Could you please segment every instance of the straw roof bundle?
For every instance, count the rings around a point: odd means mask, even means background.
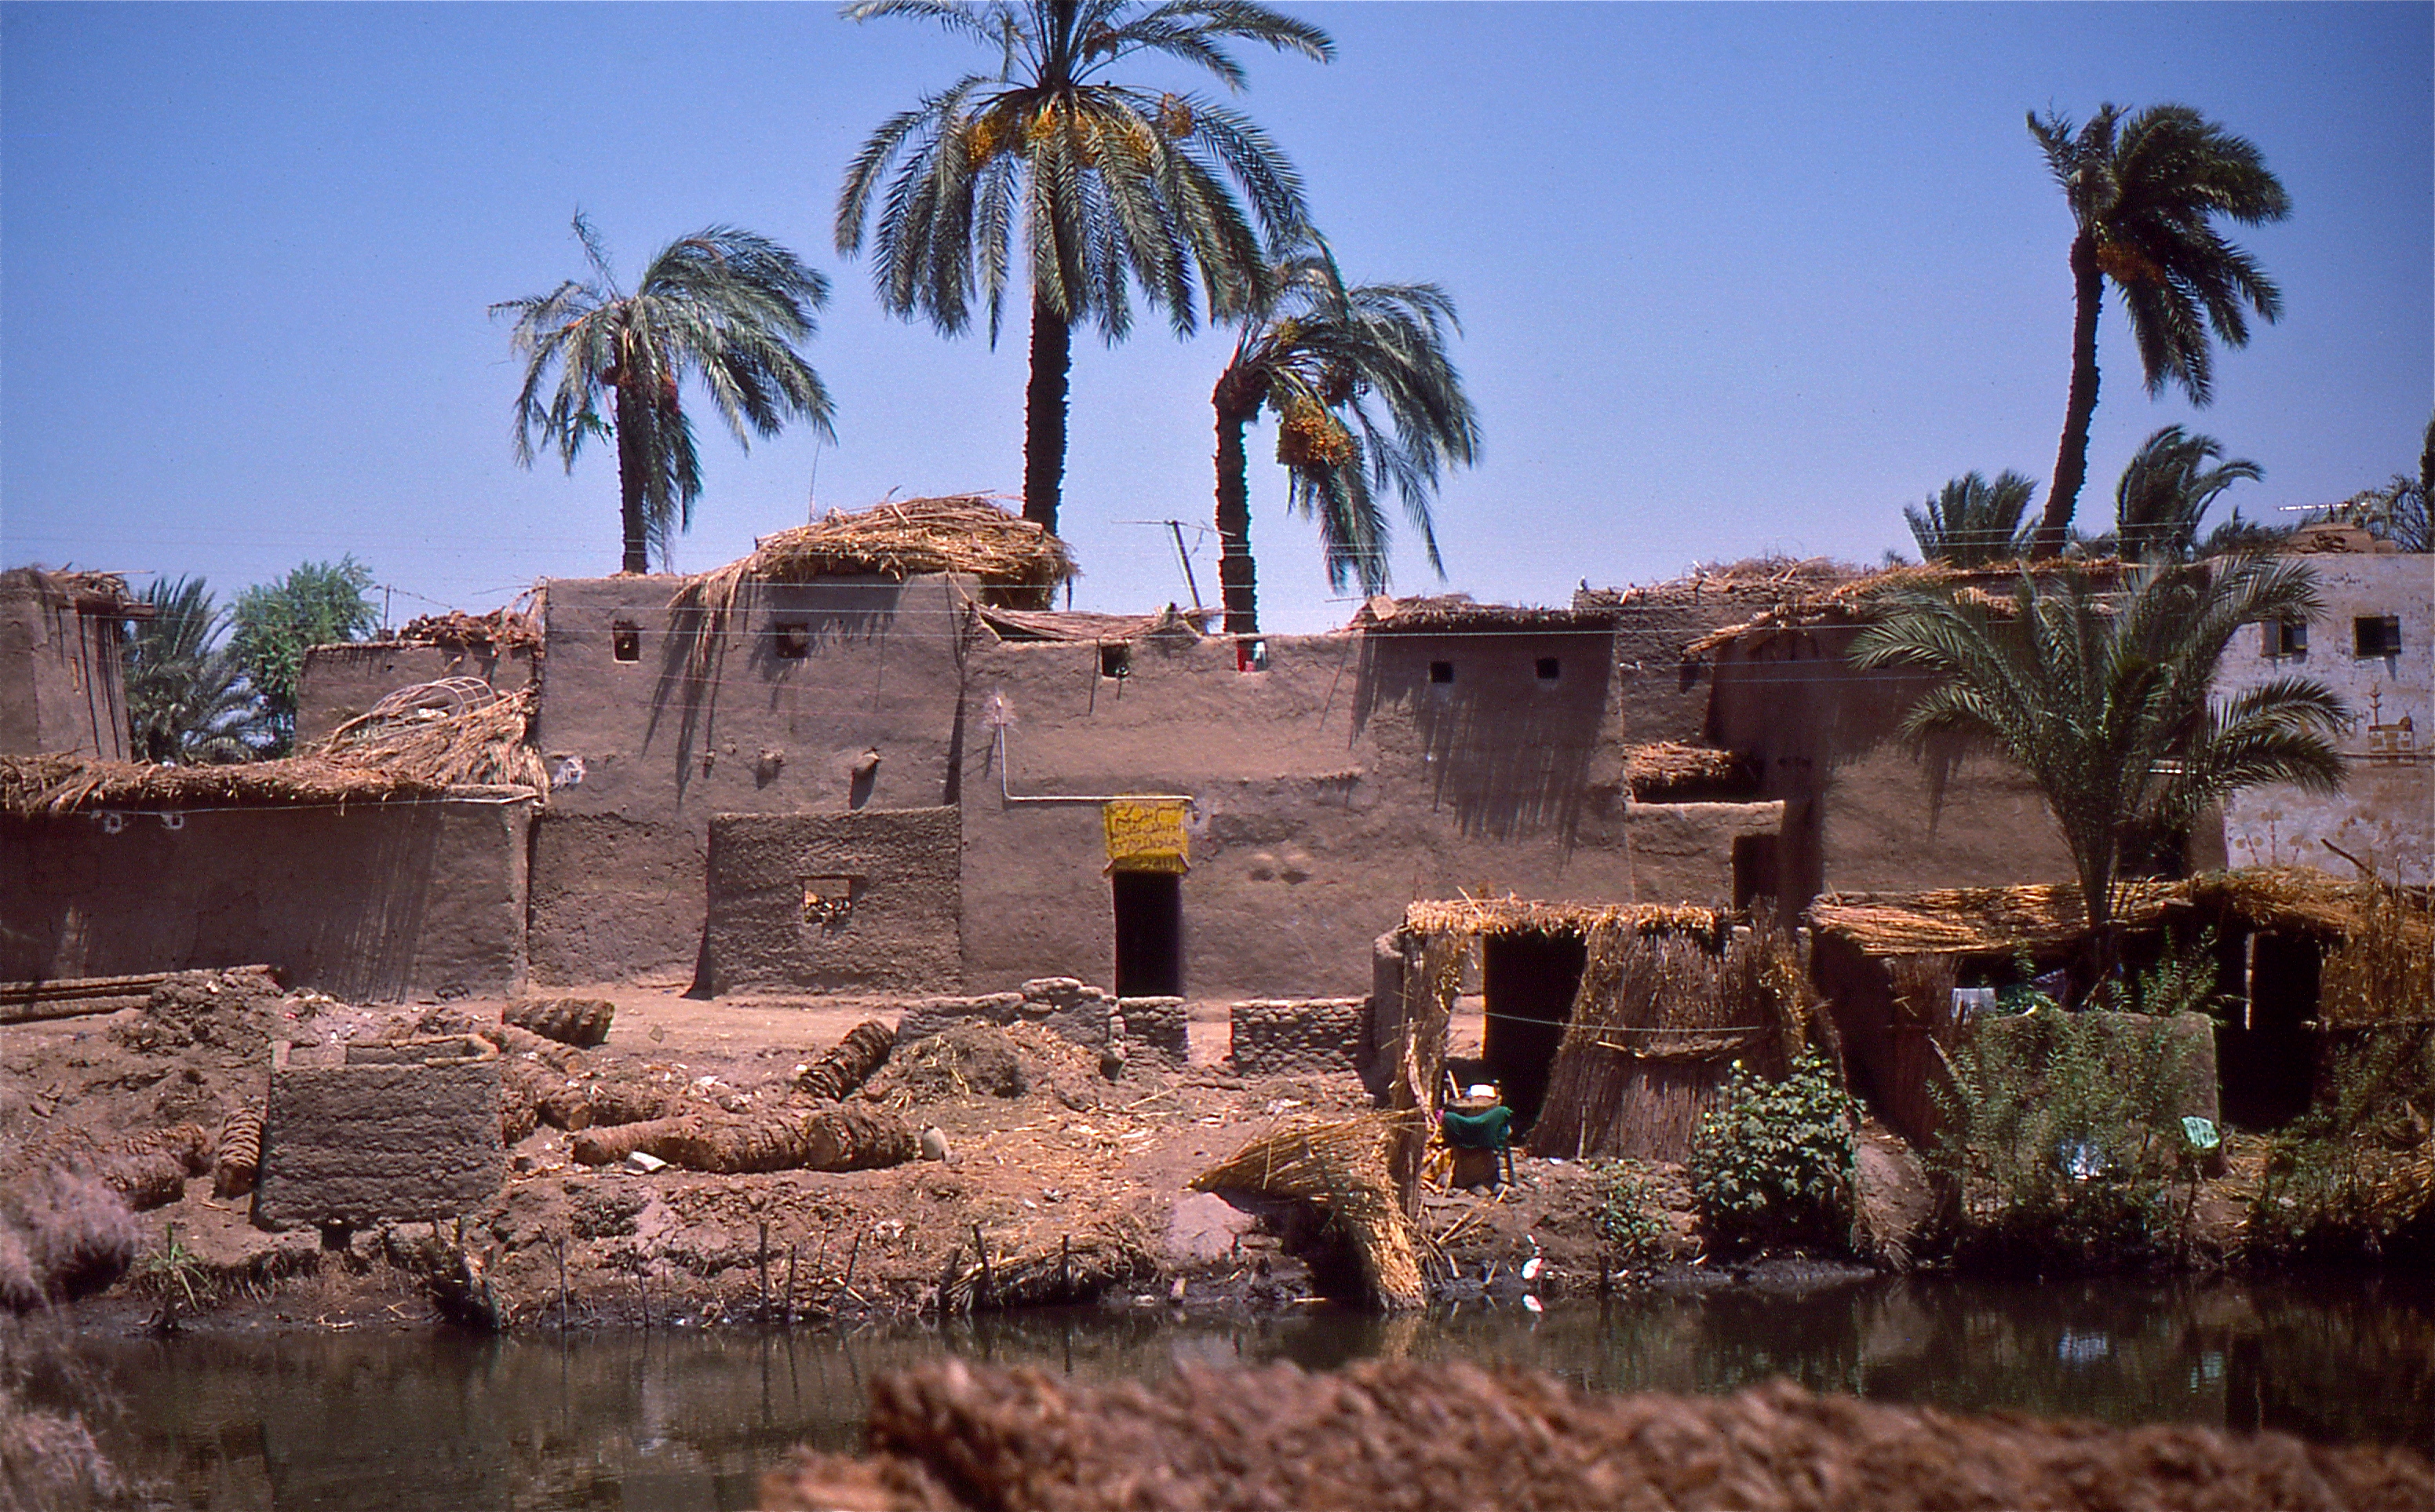
[[[540,756],[528,740],[536,696],[530,686],[503,694],[478,679],[454,678],[398,689],[384,697],[370,710],[335,729],[317,752],[323,761],[346,768],[385,771],[436,789],[463,784],[515,785],[545,795],[550,784]]]
[[[437,796],[448,784],[379,769],[343,765],[311,755],[277,761],[202,766],[163,766],[57,756],[0,757],[0,811],[26,816],[112,809],[194,809],[234,806],[332,805]]]
[[[2070,943],[2087,930],[2086,914],[2080,887],[2071,884],[2040,884],[1995,887],[1936,889],[1909,894],[1828,894],[1812,903],[1805,916],[1815,930],[1846,937],[1870,955],[1954,953],[2002,954],[2025,945],[2033,947]],[[2133,925],[2156,922],[2177,891],[2171,883],[2130,884],[2116,905],[2116,919]]]
[[[1189,1185],[1200,1192],[1234,1191],[1308,1202],[1339,1226],[1350,1241],[1373,1306],[1387,1312],[1422,1306],[1425,1298],[1414,1239],[1390,1171],[1390,1147],[1401,1138],[1421,1132],[1423,1115],[1416,1109],[1404,1109],[1324,1125],[1290,1126],[1252,1143],[1229,1160],[1197,1177]]]
[[[1983,568],[1957,568],[1939,563],[1909,564],[1841,576],[1789,575],[1770,582],[1772,601],[1747,621],[1715,630],[1687,644],[1683,655],[1694,661],[1744,638],[1810,626],[1865,624],[1879,618],[1889,599],[1917,591],[1945,593],[1995,612],[2006,611],[2013,602],[2013,589],[2025,572],[2036,580],[2072,573],[2110,583],[2136,565],[2113,558],[2058,558]]]
[[[1751,762],[1736,751],[1671,742],[1662,742],[1632,747],[1627,751],[1627,774],[1632,798],[1639,802],[1662,801],[1670,794],[1754,786]]]
[[[1589,934],[1599,926],[1614,925],[1641,936],[1684,935],[1721,940],[1728,918],[1718,910],[1699,905],[1676,905],[1550,902],[1515,898],[1479,899],[1420,899],[1407,905],[1404,928],[1419,935]]]

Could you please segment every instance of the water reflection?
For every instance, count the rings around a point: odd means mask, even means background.
[[[156,1481],[173,1505],[197,1508],[608,1508],[673,1512],[751,1507],[756,1480],[796,1443],[853,1448],[870,1375],[949,1352],[1100,1380],[1285,1359],[1319,1370],[1368,1356],[1511,1363],[1553,1370],[1593,1390],[1727,1391],[1774,1376],[1883,1400],[2090,1417],[2119,1423],[2173,1420],[2435,1449],[2435,1284],[2384,1276],[2272,1286],[2222,1283],[1872,1281],[1795,1297],[1668,1297],[1552,1306],[1544,1315],[1475,1306],[1424,1317],[1373,1319],[1317,1310],[1252,1319],[1177,1320],[1160,1312],[1039,1314],[913,1330],[764,1337],[669,1334],[488,1341],[452,1334],[82,1342],[77,1348],[112,1386],[124,1411],[101,1428],[122,1464]]]

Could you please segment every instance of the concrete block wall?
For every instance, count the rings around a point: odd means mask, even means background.
[[[1256,1000],[1234,1004],[1231,1015],[1231,1059],[1237,1074],[1267,1075],[1354,1072],[1364,1058],[1370,1001],[1367,997],[1286,1000]]]
[[[381,1220],[442,1221],[484,1208],[502,1188],[506,1166],[499,1114],[500,1064],[495,1047],[472,1035],[348,1045],[337,1063],[300,1064],[284,1042],[274,1053],[252,1221],[268,1229],[335,1224],[361,1227]]]

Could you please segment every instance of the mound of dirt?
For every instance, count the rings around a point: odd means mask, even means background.
[[[763,1485],[764,1512],[820,1507],[1165,1512],[1293,1507],[1413,1512],[1482,1508],[1742,1507],[1822,1512],[1848,1507],[1989,1509],[2417,1508],[2435,1503],[2435,1466],[2408,1449],[2319,1447],[2275,1432],[2248,1436],[2181,1425],[2115,1430],[2091,1423],[1965,1416],[1812,1394],[1784,1380],[1724,1397],[1590,1394],[1544,1372],[1376,1360],[1321,1376],[1287,1366],[1241,1371],[1188,1370],[1156,1383],[1083,1384],[1039,1370],[975,1368],[954,1359],[874,1381],[865,1459],[809,1454]]]
[[[883,1074],[884,1085],[873,1088],[889,1099],[919,1105],[977,1094],[1010,1098],[1025,1096],[1031,1083],[1016,1043],[1006,1029],[982,1020],[965,1020],[898,1051]]]
[[[282,998],[281,988],[266,972],[248,971],[201,971],[175,973],[155,988],[141,1016],[112,1024],[108,1032],[114,1042],[140,1053],[164,1053],[198,1044],[212,1045],[245,1057],[263,1053],[269,1041]]]

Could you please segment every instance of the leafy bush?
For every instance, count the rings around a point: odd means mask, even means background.
[[[2260,1252],[2273,1255],[2380,1256],[2435,1246],[2435,1146],[2427,1143],[2429,1112],[2435,1112],[2435,1034],[2422,1026],[2351,1034],[2331,1045],[2317,1105],[2274,1138],[2249,1217],[2247,1239]]]
[[[1610,1258],[1626,1268],[1654,1264],[1666,1257],[1669,1227],[1661,1215],[1662,1205],[1645,1174],[1632,1161],[1619,1160],[1605,1164],[1596,1170],[1598,1203],[1592,1215],[1595,1227],[1607,1245]]]
[[[1717,1245],[1727,1252],[1779,1246],[1848,1247],[1855,1199],[1856,1110],[1825,1061],[1814,1052],[1804,1052],[1782,1081],[1766,1081],[1736,1062],[1722,1103],[1703,1117],[1695,1134],[1689,1167],[1694,1197],[1703,1227]]]
[[[2179,1115],[2191,1073],[2192,1040],[2167,1020],[2049,1012],[1985,1023],[1949,1056],[1952,1082],[1934,1088],[1945,1125],[1931,1158],[1941,1177],[1961,1194],[1961,1243],[1985,1257],[2108,1263],[2139,1259],[2165,1247],[2187,1217],[2188,1202],[2175,1199],[2176,1181],[2195,1181],[2197,1155]]]

